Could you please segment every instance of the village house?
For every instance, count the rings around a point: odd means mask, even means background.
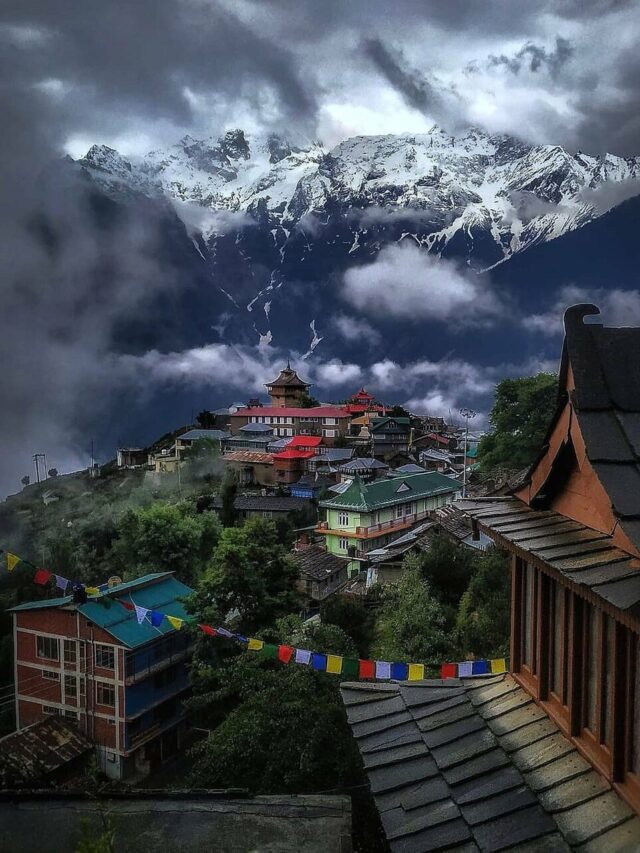
[[[290,492],[292,496],[309,499],[315,499],[326,490],[334,484],[334,478],[329,476],[317,473],[306,473],[296,482],[290,485]]]
[[[238,495],[234,500],[234,508],[240,519],[244,520],[255,517],[273,520],[281,518],[286,518],[309,509],[309,501],[301,497],[282,495]],[[216,495],[206,507],[214,512],[219,513],[223,505],[222,498]]]
[[[407,453],[411,442],[411,428],[410,417],[390,417],[373,418],[370,423],[369,429],[371,437],[372,455],[385,459],[397,453]]]
[[[308,390],[312,385],[303,381],[291,367],[288,361],[287,366],[282,370],[277,378],[271,382],[266,384],[266,387],[271,399],[271,406],[281,408],[300,406],[303,401],[308,397]],[[252,402],[258,401],[250,401],[250,407]]]
[[[181,600],[193,591],[169,573],[157,573],[113,586],[107,593],[83,602],[67,596],[30,602],[11,608],[13,616],[16,726],[19,731],[53,714],[75,721],[80,732],[94,745],[100,769],[110,778],[119,779],[146,774],[178,750],[186,728],[182,700],[190,693],[188,667],[192,649],[190,634],[174,630],[165,619],[158,628],[146,620],[139,624],[135,613],[124,608],[119,602],[158,610],[183,619],[187,617]]]
[[[225,466],[235,474],[239,485],[244,486],[273,486],[276,481],[273,454],[254,450],[237,450],[225,452],[223,459]]]
[[[228,435],[224,442],[224,447],[226,451],[244,450],[255,450],[261,452],[270,452],[270,446],[274,440],[274,432],[272,427],[263,423],[248,423],[241,427],[236,434]]]
[[[376,401],[373,395],[369,394],[363,387],[359,391],[346,401],[345,406],[346,411],[353,417],[357,417],[369,413],[376,413],[383,414],[385,410],[384,406]]]
[[[271,406],[243,408],[230,416],[230,428],[233,435],[237,435],[243,426],[250,424],[266,424],[272,427],[275,437],[292,437],[298,435],[321,436],[327,446],[332,446],[336,439],[347,434],[350,415],[341,407],[328,405],[308,408],[300,407],[275,407]]]
[[[306,468],[307,472],[312,474],[319,473],[331,476],[337,480],[338,478],[338,467],[353,458],[354,454],[354,448],[342,448],[334,447],[330,448],[322,447],[319,452],[306,462]]]
[[[219,449],[223,448],[223,444],[230,434],[227,430],[215,429],[191,429],[180,435],[176,439],[175,447],[177,455],[180,456],[187,450],[191,448],[195,442],[204,440],[210,442]]]
[[[314,602],[319,603],[344,588],[347,582],[347,565],[346,561],[327,551],[321,543],[304,543],[298,542],[292,556],[299,569],[298,591],[309,603]]]
[[[640,850],[640,647],[640,329],[612,328],[584,322],[584,316],[600,313],[593,305],[577,305],[567,310],[557,409],[539,454],[522,485],[510,496],[467,499],[458,505],[468,513],[477,537],[481,532],[510,554],[512,590],[509,672],[497,675],[485,661],[485,676],[474,677],[471,662],[451,667],[453,678],[381,685],[342,684],[342,695],[357,742],[365,758],[375,747],[377,759],[367,771],[392,853],[414,849],[509,849],[625,852]],[[438,791],[437,809],[428,792]]]
[[[359,476],[363,482],[369,482],[383,476],[388,472],[389,466],[385,463],[377,459],[369,457],[356,457],[346,462],[337,466],[341,482],[350,481],[355,476]]]
[[[456,481],[435,472],[426,473],[382,479],[365,484],[357,475],[342,493],[320,502],[320,508],[326,512],[326,520],[319,524],[316,532],[325,537],[327,551],[348,560],[350,576],[367,564],[370,551],[381,547],[398,535],[429,517],[432,511],[453,501],[459,494],[459,485]]]
[[[134,447],[118,448],[116,455],[116,463],[118,468],[133,468],[142,467],[146,465],[148,461],[148,453],[144,448]]]

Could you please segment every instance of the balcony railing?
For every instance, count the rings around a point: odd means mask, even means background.
[[[155,674],[178,662],[190,657],[193,652],[194,645],[190,644],[189,646],[172,650],[167,654],[157,659],[152,659],[151,655],[141,660],[134,657],[129,657],[126,662],[125,679],[125,685],[130,686]]]
[[[408,514],[388,521],[365,527],[356,526],[355,531],[358,536],[371,536],[386,532],[390,532],[410,526],[429,517],[429,511],[421,511],[423,512]]]

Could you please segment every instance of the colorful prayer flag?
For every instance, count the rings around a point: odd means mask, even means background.
[[[395,680],[407,680],[408,676],[408,664],[401,662],[395,662],[391,664],[391,678]]]
[[[251,650],[258,651],[262,650],[264,645],[264,641],[258,639],[252,638],[248,638],[248,649]]]
[[[234,634],[226,629],[224,628],[219,627],[216,629],[219,635],[229,638],[233,638]]]
[[[69,585],[69,580],[63,577],[56,574],[54,575],[56,583],[56,587],[64,593]]]
[[[295,662],[299,664],[309,665],[311,661],[311,651],[304,649],[296,649],[295,654]]]
[[[326,671],[327,661],[326,655],[318,653],[312,653],[312,668],[317,671]]]
[[[443,663],[441,666],[441,678],[445,679],[450,678],[457,678],[457,665],[454,663]]]
[[[490,668],[488,660],[481,660],[479,661],[474,661],[472,667],[473,675],[484,675],[490,673]]]
[[[375,665],[373,661],[360,659],[359,662],[359,679],[370,679],[375,678]]]
[[[183,624],[183,620],[177,617],[171,616],[165,614],[166,618],[175,630],[180,630]]]
[[[359,663],[358,659],[352,658],[343,658],[342,665],[342,674],[353,678],[357,678],[359,671]]]
[[[133,604],[129,602],[119,599],[118,600],[119,602],[123,607],[129,611],[133,611],[135,609]]]
[[[158,628],[161,626],[164,616],[164,614],[160,612],[151,610],[150,613],[150,619],[152,626]]]
[[[206,634],[210,636],[216,636],[217,634],[216,630],[210,626],[206,624],[199,624],[198,627]],[[155,611],[152,615],[152,624],[153,622],[153,615],[155,615]]]
[[[50,580],[52,576],[51,572],[47,570],[43,569],[38,569],[34,577],[34,583],[41,585],[46,585]]]
[[[384,661],[375,661],[375,677],[379,679],[389,679],[391,676],[391,663]]]
[[[263,656],[269,659],[276,660],[278,657],[278,645],[274,644],[267,643],[263,644],[262,652]]]
[[[12,553],[7,553],[6,557],[7,561],[7,567],[8,571],[13,571],[14,568],[21,562],[20,558],[16,555]]]
[[[139,625],[144,622],[149,611],[148,609],[134,604],[136,616]]]
[[[490,661],[491,669],[491,674],[500,674],[506,672],[506,661],[503,657],[502,659],[494,659]]]
[[[101,592],[100,591],[97,587],[89,586],[85,586],[85,592],[89,595],[97,595]]]
[[[330,654],[327,656],[326,671],[329,673],[338,674],[342,674],[342,668],[343,660],[342,656]]]
[[[424,664],[420,664],[410,663],[408,669],[408,680],[411,681],[423,680],[425,676],[425,668]]]
[[[293,656],[294,650],[293,648],[287,645],[280,645],[278,648],[278,659],[283,663],[288,664]]]
[[[458,673],[459,677],[468,677],[472,676],[473,672],[473,661],[466,661],[458,663]]]

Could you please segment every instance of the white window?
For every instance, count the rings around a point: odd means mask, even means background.
[[[46,670],[42,670],[42,677],[47,680],[59,681],[60,676],[58,672]]]
[[[273,518],[273,512],[270,510],[264,510],[262,513],[262,517],[268,519]]]
[[[70,664],[75,664],[77,659],[77,646],[76,641],[72,640],[64,639],[64,662]]]
[[[37,639],[37,657],[53,660],[59,660],[59,642],[57,638],[38,636]]]
[[[98,704],[110,707],[115,707],[115,689],[114,685],[108,684],[101,682],[96,682],[96,702]]]
[[[347,550],[349,546],[349,542],[348,538],[344,537],[340,537],[338,541],[339,547],[342,550]]]
[[[284,431],[285,435],[288,436],[292,436],[293,434],[293,429],[291,428],[286,428]]]
[[[336,436],[336,430],[332,429],[323,429],[323,433],[326,437],[330,437],[332,438]]]
[[[348,526],[349,522],[349,516],[348,512],[344,511],[339,511],[338,516],[338,523],[341,527]]]
[[[109,646],[98,644],[95,645],[95,666],[108,669],[114,669],[114,649]]]
[[[338,423],[337,422],[336,418],[332,418],[328,417],[323,419],[323,423],[327,425],[335,425]]]

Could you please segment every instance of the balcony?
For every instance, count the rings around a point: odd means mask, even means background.
[[[430,511],[421,511],[423,512],[404,515],[395,519],[369,526],[359,526],[354,529],[350,530],[335,528],[329,528],[327,521],[319,522],[314,532],[324,535],[328,535],[354,539],[366,539],[375,538],[381,535],[407,529],[417,523],[430,517]]]
[[[125,686],[131,686],[165,669],[173,664],[190,658],[193,652],[194,644],[181,648],[173,648],[162,656],[158,658],[151,652],[141,656],[129,656],[126,661]]]

